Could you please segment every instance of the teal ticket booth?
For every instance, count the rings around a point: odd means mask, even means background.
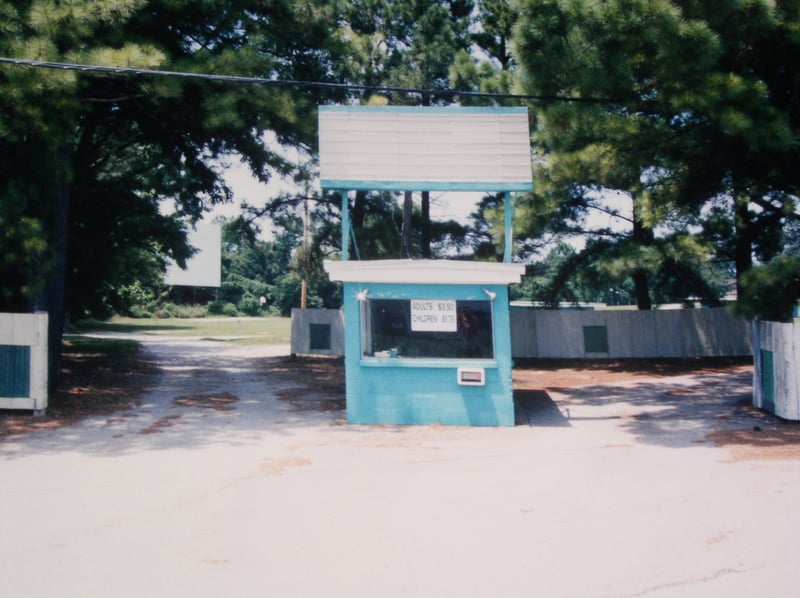
[[[342,282],[345,329],[346,406],[348,423],[381,424],[421,424],[514,426],[514,415],[508,287],[520,281],[525,265],[511,263],[513,192],[532,190],[531,164],[527,110],[514,108],[324,107],[320,107],[320,168],[323,188],[342,193],[342,259],[325,261],[324,266],[331,280]],[[350,235],[348,190],[363,190],[506,192],[504,262],[445,260],[349,260]]]

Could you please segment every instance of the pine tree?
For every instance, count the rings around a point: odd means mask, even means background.
[[[79,316],[103,310],[120,278],[134,277],[143,260],[173,258],[180,263],[192,253],[186,242],[186,223],[197,219],[214,204],[232,199],[217,163],[228,155],[241,156],[261,181],[288,169],[282,157],[263,141],[263,132],[272,130],[279,142],[312,148],[316,140],[315,107],[325,97],[308,87],[243,86],[192,79],[120,76],[4,65],[0,71],[0,122],[3,177],[0,198],[2,219],[17,219],[13,237],[4,237],[3,275],[15,283],[2,294],[3,309],[46,309],[50,314],[51,382],[57,379],[64,314]],[[249,1],[129,0],[27,0],[0,3],[0,55],[33,60],[316,81],[335,80],[334,58],[342,47],[337,31],[327,26],[334,15],[329,4],[302,0]],[[168,217],[159,209],[166,199],[174,203],[176,212]],[[36,252],[32,256],[21,249],[24,245]]]
[[[524,1],[515,39],[523,86],[529,92],[562,99],[537,105],[542,115],[537,141],[547,154],[546,165],[539,169],[540,207],[528,233],[535,235],[542,225],[557,229],[573,223],[576,231],[589,211],[604,208],[596,199],[611,191],[631,197],[631,215],[629,232],[620,240],[618,231],[601,231],[614,252],[597,256],[627,272],[636,285],[638,306],[648,308],[651,292],[664,271],[699,283],[696,264],[706,260],[714,248],[689,234],[702,222],[708,202],[727,195],[733,205],[728,233],[739,277],[751,266],[754,250],[770,249],[759,241],[759,232],[773,231],[760,238],[775,238],[776,225],[792,211],[797,191],[797,170],[788,166],[797,159],[797,62],[790,58],[797,50],[797,9],[787,2],[712,3],[618,0],[601,3],[552,0]],[[694,291],[699,294],[709,291],[700,284]]]

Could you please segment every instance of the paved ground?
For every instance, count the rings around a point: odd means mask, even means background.
[[[750,392],[751,374],[705,375],[528,393],[519,407],[521,425],[503,429],[367,426],[346,426],[321,386],[318,397],[280,374],[279,360],[247,349],[221,349],[220,344],[161,339],[146,345],[164,368],[157,385],[137,409],[58,429],[0,441],[0,596],[166,596],[431,596],[720,597],[764,595],[772,598],[800,596],[800,461],[797,442],[779,434],[778,423],[740,405]],[[740,450],[754,434],[764,434],[766,450]]]

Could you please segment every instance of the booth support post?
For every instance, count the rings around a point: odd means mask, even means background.
[[[505,222],[504,231],[505,235],[504,246],[504,256],[503,261],[509,264],[512,260],[513,232],[513,221],[515,208],[514,199],[510,191],[505,191],[505,201],[504,210]]]
[[[344,190],[339,190],[342,196],[341,219],[341,226],[342,230],[341,235],[341,261],[349,261],[349,252],[350,230],[351,226],[350,219],[348,193]]]

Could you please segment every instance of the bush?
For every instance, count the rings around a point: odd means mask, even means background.
[[[155,311],[152,313],[153,317],[161,319],[174,318],[178,317],[178,307],[173,303],[169,302],[165,302]]]
[[[152,311],[147,307],[149,306],[133,305],[129,311],[130,317],[137,318],[150,318],[152,315]]]
[[[201,318],[206,316],[207,312],[205,306],[182,305],[178,305],[171,302],[165,302],[152,311],[152,317],[163,319],[170,318]]]
[[[123,315],[129,315],[133,317],[149,317],[151,312],[147,306],[153,302],[155,298],[155,293],[150,289],[144,286],[142,282],[136,281],[131,284],[120,287],[117,291],[117,311]]]
[[[216,300],[208,302],[207,306],[207,310],[209,314],[214,315],[222,315],[226,302],[222,300]]]
[[[198,305],[177,305],[177,318],[204,318],[207,314],[206,306]]]
[[[211,315],[234,316],[239,316],[239,311],[237,306],[233,303],[222,300],[217,300],[207,303],[207,313]]]
[[[290,315],[292,308],[300,305],[301,285],[301,278],[294,272],[289,272],[278,280],[273,290],[274,295],[273,300],[273,307],[277,310],[280,315],[286,316]]]
[[[231,317],[239,315],[238,309],[236,305],[232,303],[225,303],[222,308],[222,315],[227,316],[231,316]]]
[[[250,316],[257,316],[261,314],[261,306],[258,298],[250,294],[245,294],[238,306],[239,310],[243,313]]]

